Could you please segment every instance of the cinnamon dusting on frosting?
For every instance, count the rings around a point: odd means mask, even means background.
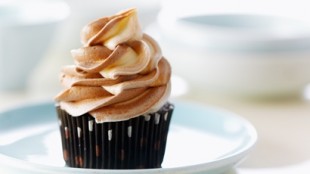
[[[79,116],[89,112],[99,123],[109,121],[117,121],[126,120],[144,114],[157,111],[167,100],[170,94],[170,83],[171,69],[167,60],[162,57],[161,51],[157,43],[150,36],[143,34],[140,27],[135,9],[130,9],[112,16],[99,19],[85,26],[82,31],[81,36],[83,47],[71,51],[75,64],[63,68],[61,82],[65,89],[56,96],[55,100],[59,103],[61,108],[65,110],[72,116]]]

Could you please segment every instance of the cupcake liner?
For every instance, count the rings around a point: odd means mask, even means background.
[[[63,157],[67,166],[71,167],[86,168],[109,169],[128,169],[151,168],[160,168],[164,157],[169,126],[174,106],[168,102],[157,112],[140,116],[124,121],[100,123],[96,123],[94,119],[91,115],[87,114],[77,117],[72,117],[59,107],[56,107],[58,115],[63,151]]]

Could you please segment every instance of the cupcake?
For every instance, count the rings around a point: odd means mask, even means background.
[[[62,70],[61,77],[61,82],[64,88],[55,98],[60,128],[63,151],[63,157],[67,166],[81,168],[118,169],[160,168],[164,157],[169,126],[174,106],[168,102],[171,88],[170,78],[171,74],[171,68],[168,62],[162,55],[158,44],[149,36],[143,33],[139,24],[136,9],[129,9],[112,16],[101,18],[90,23],[83,28],[81,34],[82,47],[70,51],[74,60],[74,65],[65,66]]]

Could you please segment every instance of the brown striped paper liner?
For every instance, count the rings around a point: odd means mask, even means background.
[[[58,115],[61,136],[63,151],[63,157],[67,166],[81,168],[110,169],[125,169],[160,168],[164,157],[169,126],[174,106],[167,102],[158,112],[140,116],[125,121],[101,123],[96,123],[93,117],[87,114],[77,117],[73,117],[68,114],[58,106],[56,107]]]

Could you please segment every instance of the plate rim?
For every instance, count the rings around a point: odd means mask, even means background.
[[[51,166],[44,164],[35,163],[16,158],[0,153],[0,166],[2,167],[15,168],[22,169],[39,172],[44,172],[48,171],[52,169],[57,173],[75,172],[76,173],[101,173],[114,174],[119,173],[123,174],[144,173],[165,173],[178,172],[185,173],[189,172],[191,173],[196,172],[218,170],[222,167],[232,167],[241,162],[241,161],[250,151],[254,149],[258,138],[257,132],[255,128],[248,120],[241,116],[224,108],[219,107],[217,106],[207,105],[203,103],[195,101],[176,99],[178,100],[173,99],[171,103],[181,103],[187,106],[193,107],[198,107],[201,109],[207,110],[225,115],[225,117],[232,117],[237,120],[242,122],[242,124],[246,129],[250,137],[250,141],[246,143],[246,145],[232,153],[213,160],[209,162],[184,166],[176,167],[161,168],[151,169],[132,169],[128,170],[116,169],[91,169],[63,167],[55,166]],[[41,106],[46,105],[53,105],[54,102],[51,100],[46,100],[42,101],[33,101],[21,103],[0,109],[0,114],[13,111],[19,109]],[[16,165],[12,165],[13,162]]]

